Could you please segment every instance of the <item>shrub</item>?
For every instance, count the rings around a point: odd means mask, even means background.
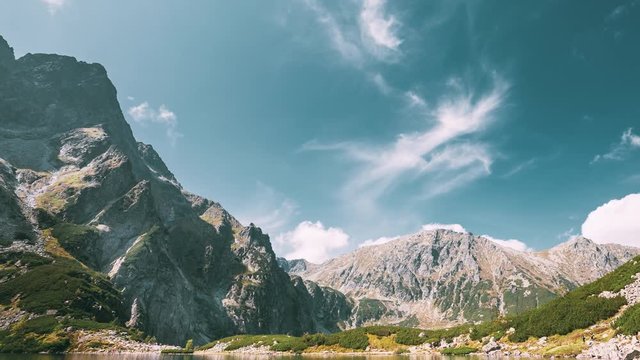
[[[319,333],[315,334],[307,334],[303,335],[302,340],[307,346],[311,346],[328,345],[329,339],[327,335]]]
[[[620,333],[627,335],[637,335],[640,331],[640,303],[632,306],[625,310],[625,312],[615,321],[614,326],[618,331]]]
[[[357,350],[362,350],[366,349],[369,344],[368,338],[363,331],[359,330],[352,330],[339,333],[339,337],[338,344],[345,348]]]
[[[626,303],[626,299],[619,297],[609,299],[592,296],[585,298],[579,298],[570,294],[537,308],[515,317],[511,322],[516,331],[508,339],[517,342],[525,341],[530,337],[539,337],[555,335],[565,335],[577,329],[586,328],[600,321],[608,318],[616,314],[620,307]]]
[[[470,347],[466,347],[462,346],[464,347],[449,348],[441,350],[441,354],[446,355],[466,355],[477,352],[479,350],[478,349]]]
[[[9,304],[19,293],[19,301],[18,306],[22,309],[36,313],[43,313],[50,309],[58,310],[58,315],[70,315],[76,318],[93,318],[100,322],[109,322],[116,319],[123,309],[121,295],[104,275],[92,271],[84,267],[75,260],[62,257],[54,257],[55,262],[37,257],[30,257],[29,262],[29,271],[0,284],[0,303]]]
[[[289,352],[289,351],[297,353],[304,351],[309,346],[304,342],[302,338],[296,337],[291,337],[283,339],[270,347],[274,351]]]
[[[501,339],[505,332],[509,327],[509,322],[503,319],[497,320],[486,322],[473,326],[470,331],[470,339],[476,341],[488,336],[492,336],[497,339]]]
[[[192,339],[188,339],[186,343],[184,349],[188,351],[193,351],[194,348],[193,341]]]
[[[397,331],[396,336],[396,342],[400,344],[412,346],[415,345],[420,345],[426,342],[427,339],[425,331],[419,329],[409,328],[402,328]],[[424,333],[422,337],[419,334]]]
[[[390,326],[370,326],[368,327],[361,328],[365,333],[383,337],[386,336],[390,336],[391,334],[395,334],[401,328]]]

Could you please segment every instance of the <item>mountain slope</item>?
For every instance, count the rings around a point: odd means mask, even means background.
[[[296,285],[278,265],[267,235],[253,225],[243,226],[217,203],[186,192],[151,146],[136,142],[119,106],[114,88],[101,65],[83,63],[65,55],[28,54],[15,60],[12,50],[0,36],[0,186],[1,254],[14,253],[26,258],[35,253],[46,259],[54,259],[61,254],[89,274],[115,289],[124,310],[113,315],[119,321],[141,329],[163,342],[182,343],[189,337],[202,344],[212,338],[239,332],[300,333],[326,327],[324,312],[317,320],[315,304],[299,294],[308,290]],[[26,268],[12,274],[9,281],[0,281],[0,293],[7,292],[8,284],[32,274],[35,269]],[[13,305],[22,308],[25,300],[20,297]],[[0,302],[8,306],[11,299],[3,297]],[[36,315],[48,309],[29,309]],[[96,302],[87,307],[100,306]]]
[[[598,245],[584,238],[577,238],[555,248],[540,253],[522,252],[503,247],[485,238],[446,230],[425,231],[376,246],[368,246],[297,273],[304,278],[338,290],[355,299],[355,308],[352,323],[356,325],[380,322],[409,325],[434,326],[491,319],[500,315],[517,313],[541,305],[571,289],[602,276],[640,253],[640,249],[611,245]]]

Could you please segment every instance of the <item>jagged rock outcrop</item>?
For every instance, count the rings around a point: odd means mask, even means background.
[[[350,253],[297,273],[304,278],[338,290],[352,298],[355,304],[351,324],[358,325],[373,323],[397,323],[405,325],[437,326],[468,321],[479,321],[510,313],[517,313],[537,306],[575,287],[597,279],[640,253],[640,249],[615,245],[600,245],[581,237],[544,252],[523,252],[503,247],[483,237],[446,230],[420,232],[380,245],[363,247]]]
[[[278,263],[282,269],[288,273],[293,275],[303,273],[307,271],[317,267],[319,265],[311,263],[304,259],[296,259],[288,260],[284,258],[281,257],[277,258]]]
[[[186,192],[151,146],[137,142],[123,116],[116,97],[116,90],[100,64],[88,64],[67,56],[40,54],[28,54],[19,59],[14,58],[12,50],[0,36],[0,159],[0,230],[2,234],[0,252],[7,252],[7,246],[17,243],[22,252],[41,250],[45,256],[65,256],[89,268],[86,277],[90,279],[100,273],[108,275],[113,287],[118,290],[126,311],[118,315],[123,323],[140,328],[160,341],[181,345],[191,337],[198,344],[220,336],[243,332],[299,334],[337,326],[340,319],[322,303],[324,298],[313,292],[306,297],[300,296],[301,289],[278,265],[267,235],[253,225],[243,226],[217,203]],[[0,294],[10,293],[3,288],[8,283],[0,283]],[[20,279],[21,273],[15,272],[10,280]],[[327,296],[330,308],[336,300]]]

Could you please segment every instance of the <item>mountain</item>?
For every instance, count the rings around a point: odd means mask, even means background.
[[[304,259],[295,259],[289,260],[285,258],[279,257],[278,256],[277,260],[280,267],[286,272],[290,274],[294,274],[303,273],[311,270],[317,268],[318,265],[311,263]]]
[[[592,281],[613,270],[639,253],[640,249],[615,245],[599,245],[581,236],[544,252],[522,252],[501,246],[483,237],[446,230],[432,230],[410,235],[380,245],[363,247],[314,267],[290,267],[301,277],[335,289],[354,299],[354,312],[351,319],[351,325],[383,323],[431,327],[471,321],[489,320],[500,315],[518,313],[538,306],[578,286]]]
[[[300,333],[336,329],[350,305],[340,294],[308,282],[292,279],[279,266],[267,235],[253,225],[243,226],[219,204],[185,191],[152,147],[136,141],[120,109],[115,89],[102,65],[82,62],[72,57],[49,54],[28,54],[16,60],[5,39],[0,37],[0,219],[0,303],[17,313],[31,317],[47,314],[66,315],[103,322],[119,322],[139,329],[165,343],[180,344],[192,337],[199,344],[216,337],[237,333]]]

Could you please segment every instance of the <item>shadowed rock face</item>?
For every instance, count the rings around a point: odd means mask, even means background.
[[[83,63],[69,56],[30,54],[16,60],[6,42],[0,36],[0,159],[0,210],[1,252],[10,245],[25,251],[45,251],[42,233],[49,230],[67,252],[93,269],[108,275],[116,289],[120,290],[127,312],[122,319],[164,342],[180,344],[191,337],[200,344],[215,337],[241,332],[262,333],[304,333],[337,326],[339,316],[333,319],[321,300],[290,279],[278,265],[267,235],[254,226],[243,226],[217,203],[185,192],[159,156],[151,146],[136,142],[118,104],[115,89],[102,65]]]

